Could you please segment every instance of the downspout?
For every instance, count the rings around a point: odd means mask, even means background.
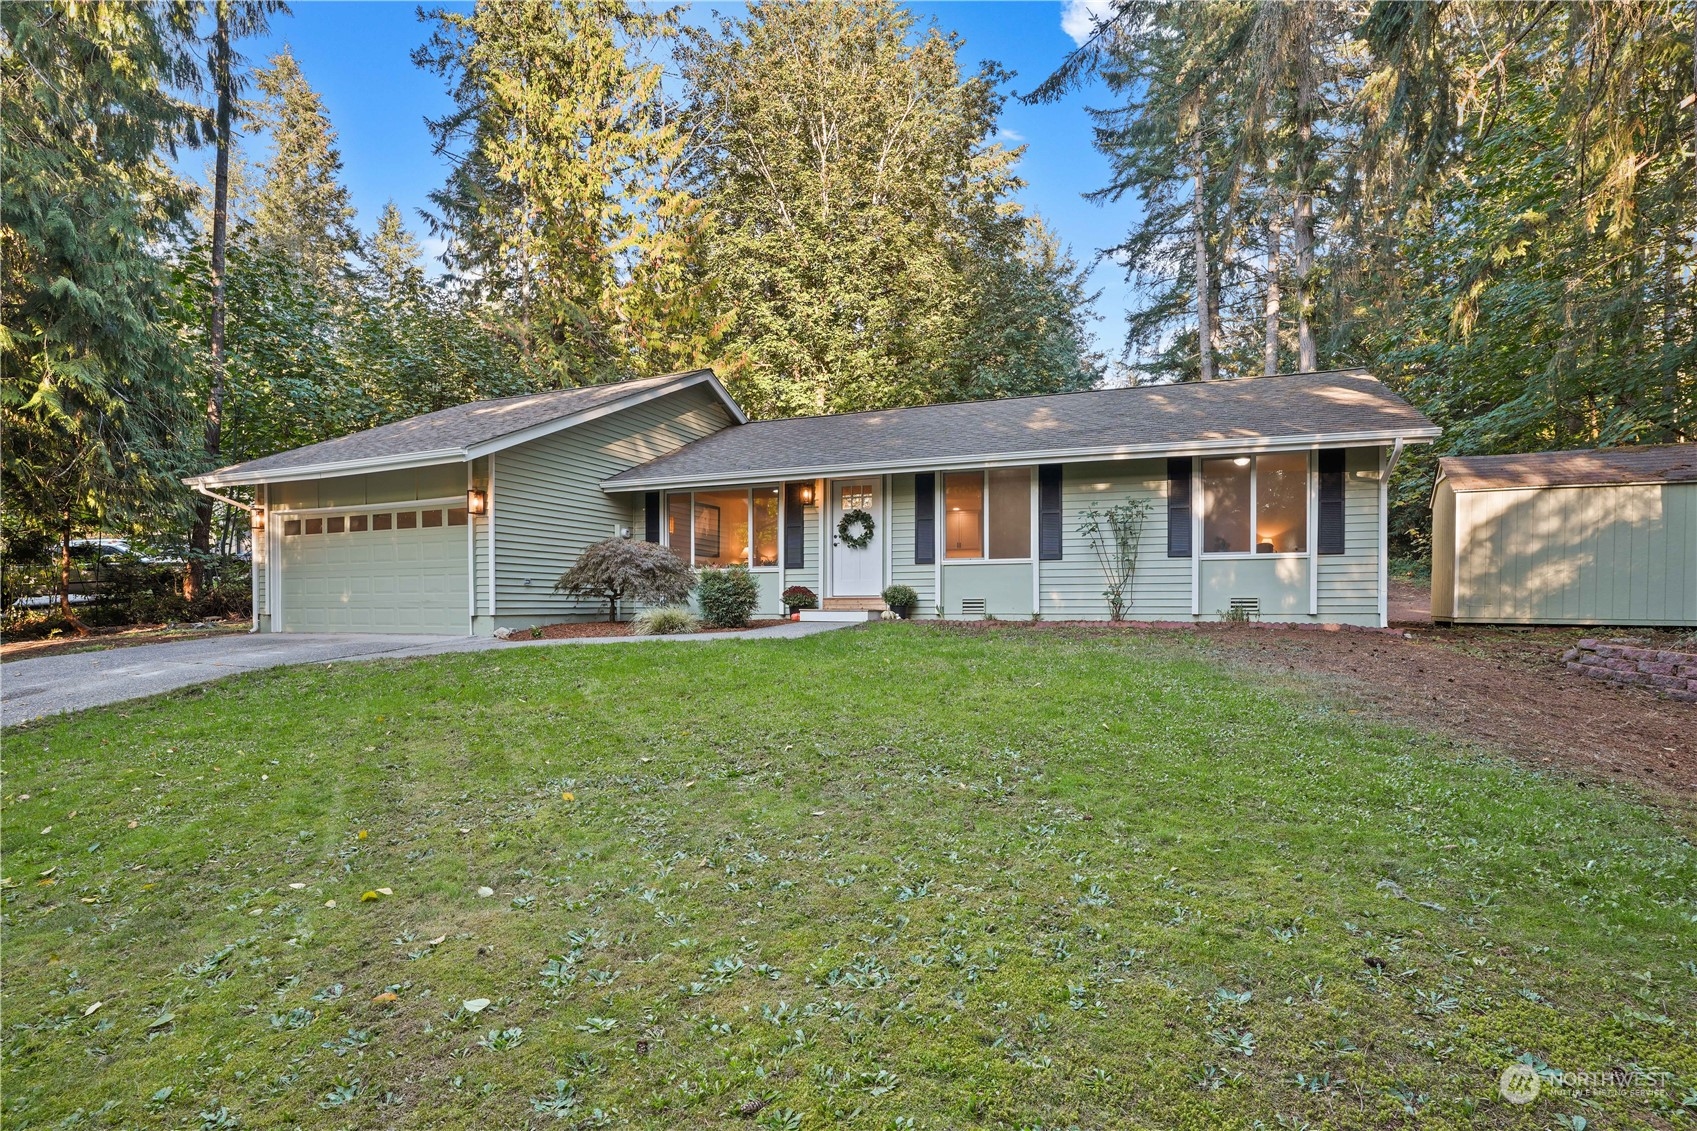
[[[251,618],[250,634],[256,634],[258,630],[258,605],[254,597],[258,590],[257,575],[259,555],[250,551],[250,596]],[[213,491],[198,483],[193,483],[192,487],[195,492],[209,498],[246,511],[252,514],[256,509],[253,505]]]
[[[1379,474],[1379,523],[1380,527],[1378,585],[1381,628],[1388,627],[1388,481],[1400,459],[1404,441],[1399,435],[1395,440],[1388,460],[1384,462]]]

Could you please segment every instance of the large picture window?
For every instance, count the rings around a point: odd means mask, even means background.
[[[1030,468],[999,468],[986,471],[950,472],[943,475],[943,518],[944,558],[950,560],[996,560],[1031,558],[1031,477]]]
[[[1202,549],[1204,553],[1306,553],[1308,532],[1309,456],[1304,452],[1205,459],[1201,461],[1203,509]]]
[[[752,488],[730,489],[666,494],[665,542],[678,556],[698,567],[720,567],[738,564],[766,567],[777,566],[778,554],[779,487]]]

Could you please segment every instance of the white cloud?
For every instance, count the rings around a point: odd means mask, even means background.
[[[1062,29],[1078,46],[1083,46],[1095,29],[1096,22],[1104,22],[1113,14],[1113,0],[1063,0],[1061,24]]]

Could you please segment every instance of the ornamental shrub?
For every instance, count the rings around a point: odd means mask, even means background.
[[[560,577],[553,588],[574,596],[606,599],[609,603],[607,621],[616,621],[619,600],[629,599],[648,604],[675,604],[685,601],[695,582],[694,571],[668,548],[657,544],[613,536],[586,548],[573,566]]]
[[[696,632],[700,627],[700,620],[687,607],[675,606],[665,606],[644,611],[632,621],[632,635],[645,636],[664,635]]]
[[[706,568],[699,572],[698,595],[703,621],[709,626],[721,628],[745,627],[758,601],[759,594],[757,581],[745,566],[739,564],[724,568]]]
[[[784,605],[791,610],[812,609],[818,608],[818,597],[809,587],[798,585],[787,587],[783,592],[781,598]]]
[[[887,607],[906,616],[918,605],[918,594],[912,587],[902,584],[893,584],[882,590],[882,597]]]

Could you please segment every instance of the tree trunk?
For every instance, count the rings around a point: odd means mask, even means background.
[[[61,614],[72,626],[80,636],[89,636],[89,631],[75,614],[69,601],[71,561],[70,554],[70,546],[72,526],[70,511],[64,512],[61,530],[60,549],[59,597]]]
[[[1312,47],[1311,41],[1300,65],[1296,106],[1297,159],[1293,230],[1297,292],[1299,372],[1314,372],[1317,368],[1317,353],[1311,321],[1312,306],[1311,279],[1314,257],[1313,199],[1311,192],[1316,163],[1313,151],[1313,111],[1314,89]]]
[[[1199,108],[1191,138],[1191,153],[1193,169],[1193,216],[1195,264],[1194,268],[1197,299],[1199,360],[1201,381],[1213,381],[1215,373],[1212,314],[1214,307],[1206,234],[1206,189],[1201,130],[1201,114]]]
[[[217,466],[221,443],[221,413],[225,393],[226,267],[228,224],[229,168],[234,95],[232,69],[229,0],[218,0],[211,72],[216,91],[216,146],[210,258],[210,314],[208,340],[211,384],[206,412],[205,447],[209,468]],[[205,587],[205,556],[209,553],[213,500],[201,495],[196,501],[195,520],[191,535],[190,563],[185,580],[185,596],[192,601]]]
[[[1269,212],[1266,227],[1267,252],[1264,359],[1264,374],[1270,376],[1279,372],[1279,330],[1281,307],[1280,272],[1280,229],[1276,202]]]

